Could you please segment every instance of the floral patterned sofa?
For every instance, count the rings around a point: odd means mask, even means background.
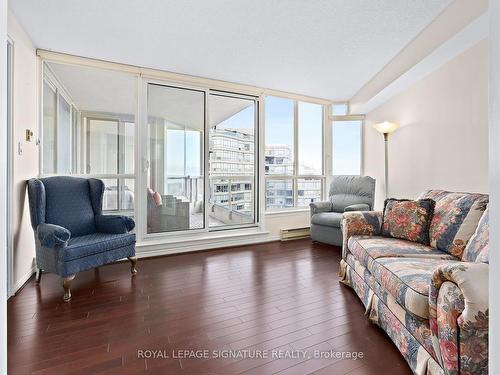
[[[488,196],[483,194],[455,193],[438,190],[432,190],[422,194],[420,198],[431,198],[436,202],[433,216],[429,228],[430,246],[404,240],[380,236],[383,212],[350,212],[343,215],[342,226],[344,239],[340,273],[341,281],[353,288],[365,306],[368,318],[383,329],[397,346],[415,374],[488,374],[488,208]]]

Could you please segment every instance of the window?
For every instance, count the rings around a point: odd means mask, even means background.
[[[42,175],[80,175],[102,179],[105,185],[103,207],[105,211],[121,211],[132,214],[134,209],[135,173],[134,165],[136,90],[137,82],[134,76],[101,69],[53,63],[44,63],[42,138]]]
[[[349,109],[349,105],[346,103],[335,103],[333,104],[332,105],[332,115],[335,116],[343,116],[348,114]]]
[[[270,96],[266,98],[265,109],[266,131],[265,142],[266,210],[277,210],[296,207],[307,207],[310,203],[321,199],[322,195],[324,179],[323,156],[323,106],[319,104],[297,101]]]
[[[333,150],[332,154],[333,158],[332,163],[332,171],[334,175],[359,175],[361,172],[361,152],[362,120],[334,120],[333,123],[332,140]]]

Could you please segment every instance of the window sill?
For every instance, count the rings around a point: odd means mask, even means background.
[[[300,213],[309,213],[311,209],[307,208],[293,208],[295,209],[291,209],[272,211],[266,211],[265,214],[267,216],[271,216],[290,215]]]

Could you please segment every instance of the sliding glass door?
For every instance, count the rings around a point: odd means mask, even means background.
[[[205,92],[201,91],[153,84],[148,84],[148,134],[149,166],[147,180],[147,233],[158,233],[199,229],[205,228],[204,207],[204,178],[203,171],[204,149],[203,145],[205,124]]]
[[[256,145],[258,109],[256,98],[237,95],[149,83],[147,87],[147,148],[148,152],[147,185],[147,234],[199,230],[223,229],[246,226],[256,223],[257,169]]]
[[[256,222],[256,195],[257,177],[256,156],[257,103],[255,98],[245,97],[219,93],[211,93],[209,97],[209,192],[208,208],[209,228],[218,228],[248,225]]]

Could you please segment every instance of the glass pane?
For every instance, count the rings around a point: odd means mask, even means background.
[[[342,103],[338,104],[333,104],[332,107],[332,115],[337,116],[347,115],[348,113],[348,108],[349,108],[347,103]]]
[[[204,185],[201,170],[203,163],[203,138],[205,122],[205,92],[150,84],[148,88],[148,118],[150,166],[149,170],[147,200],[147,233],[152,233],[204,228]]]
[[[52,89],[48,83],[44,82],[43,87],[43,165],[43,173],[46,174],[56,173],[56,111],[57,101],[56,92]]]
[[[293,189],[293,179],[266,179],[266,209],[276,209],[289,208],[294,206]]]
[[[270,96],[266,97],[265,106],[265,173],[268,175],[293,175],[294,171],[294,157],[293,153],[294,143],[294,104],[293,100],[285,99]]]
[[[333,138],[333,166],[332,170],[334,175],[359,175],[361,172],[361,131],[362,121],[337,121],[333,122],[333,130],[332,134]]]
[[[71,152],[72,140],[71,105],[59,94],[58,108],[57,129],[57,172],[60,174],[69,174],[71,171]]]
[[[297,179],[297,207],[308,207],[310,203],[321,200],[321,179]]]
[[[114,120],[88,119],[88,148],[87,152],[88,158],[87,173],[94,174],[118,174],[118,121]]]
[[[100,179],[104,182],[105,188],[103,196],[103,211],[115,210],[119,209],[118,208],[118,179]]]
[[[134,210],[135,206],[134,207],[135,197],[135,179],[129,178],[131,179],[125,179],[121,180],[120,199],[120,209],[129,211],[130,210]]]
[[[209,96],[209,142],[210,148],[209,171],[210,180],[209,213],[209,227],[228,225],[251,224],[255,222],[254,202],[256,194],[255,183],[255,135],[256,109],[254,100],[214,95]]]
[[[323,113],[323,106],[311,103],[299,102],[298,107],[298,171],[299,175],[322,175],[322,135]]]
[[[128,174],[133,174],[135,171],[135,166],[134,168],[135,162],[134,144],[135,136],[135,124],[130,122],[123,122],[123,140],[122,153],[123,157],[124,169],[123,173]]]

